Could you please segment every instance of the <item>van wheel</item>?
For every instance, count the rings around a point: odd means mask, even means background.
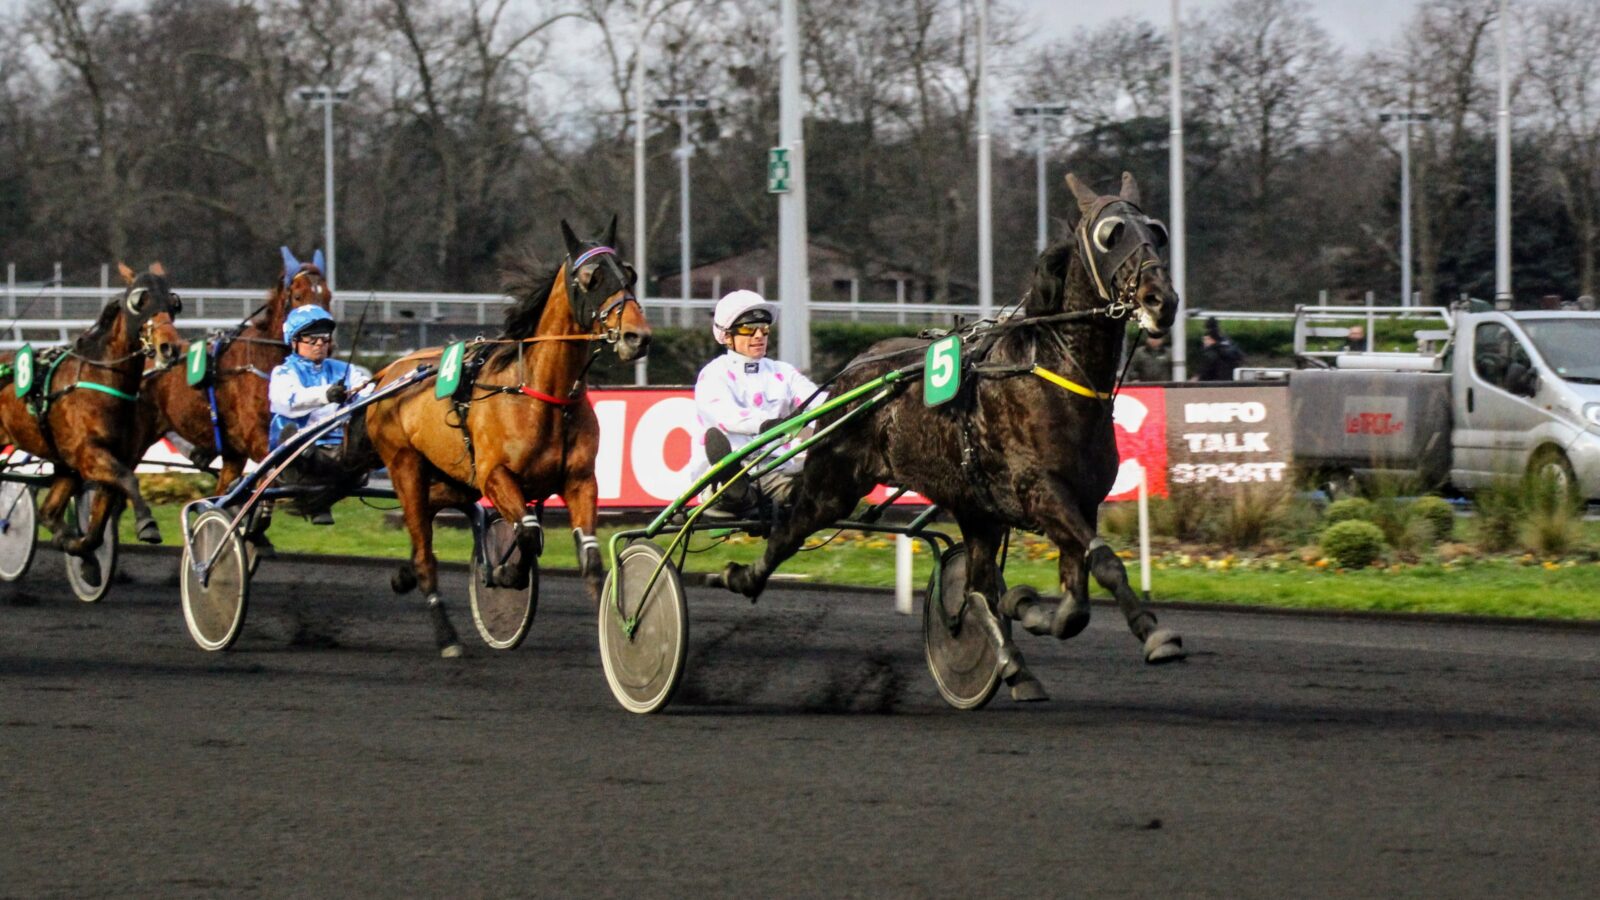
[[[1577,508],[1582,501],[1578,484],[1573,468],[1563,452],[1554,448],[1546,447],[1536,452],[1530,464],[1528,474],[1536,483],[1548,484],[1554,487],[1558,496],[1564,499],[1570,507]]]

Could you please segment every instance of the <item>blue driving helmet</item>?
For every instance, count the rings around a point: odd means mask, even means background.
[[[283,337],[285,342],[292,345],[298,335],[309,327],[319,323],[327,323],[318,330],[331,332],[335,326],[336,322],[327,310],[319,306],[311,305],[296,308],[290,311],[283,326]]]

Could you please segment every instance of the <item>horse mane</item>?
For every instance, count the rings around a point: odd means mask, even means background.
[[[508,256],[501,265],[501,289],[514,300],[504,313],[504,325],[499,339],[518,340],[534,336],[553,289],[561,267],[541,264],[530,252],[520,252]],[[494,368],[509,362],[519,355],[519,344],[496,344],[486,357],[486,362]]]
[[[74,353],[87,357],[92,351],[96,355],[102,350],[121,311],[123,297],[118,297],[108,302],[92,325],[75,339],[72,346]]]

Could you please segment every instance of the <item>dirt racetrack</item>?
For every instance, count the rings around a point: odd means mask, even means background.
[[[60,580],[60,558],[45,551],[22,583],[0,586],[0,896],[697,896],[1491,896],[1590,897],[1600,882],[1600,632],[1164,610],[1194,653],[1185,664],[1149,669],[1113,609],[1098,607],[1090,631],[1065,645],[1023,635],[1022,646],[1053,700],[1025,707],[1001,698],[979,713],[944,708],[922,661],[917,619],[895,615],[886,596],[773,590],[758,606],[708,588],[690,588],[691,650],[686,684],[664,715],[633,717],[614,704],[601,671],[592,610],[574,581],[548,577],[533,634],[519,651],[483,650],[464,607],[464,574],[448,573],[445,589],[471,651],[462,661],[435,658],[419,600],[392,597],[385,568],[267,561],[258,577],[244,636],[233,652],[207,655],[189,641],[178,604],[173,554],[125,554],[123,582],[98,607],[77,603]]]

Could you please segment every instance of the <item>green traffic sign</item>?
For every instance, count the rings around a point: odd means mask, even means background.
[[[950,335],[931,344],[927,350],[923,382],[925,404],[930,407],[944,403],[954,398],[960,387],[960,339],[958,335]]]
[[[768,171],[768,185],[767,189],[769,193],[785,193],[791,191],[790,183],[792,175],[791,164],[789,158],[789,149],[784,147],[777,147],[769,149]]]
[[[455,342],[446,347],[441,358],[435,389],[436,398],[443,398],[451,396],[455,393],[460,383],[465,342]]]

